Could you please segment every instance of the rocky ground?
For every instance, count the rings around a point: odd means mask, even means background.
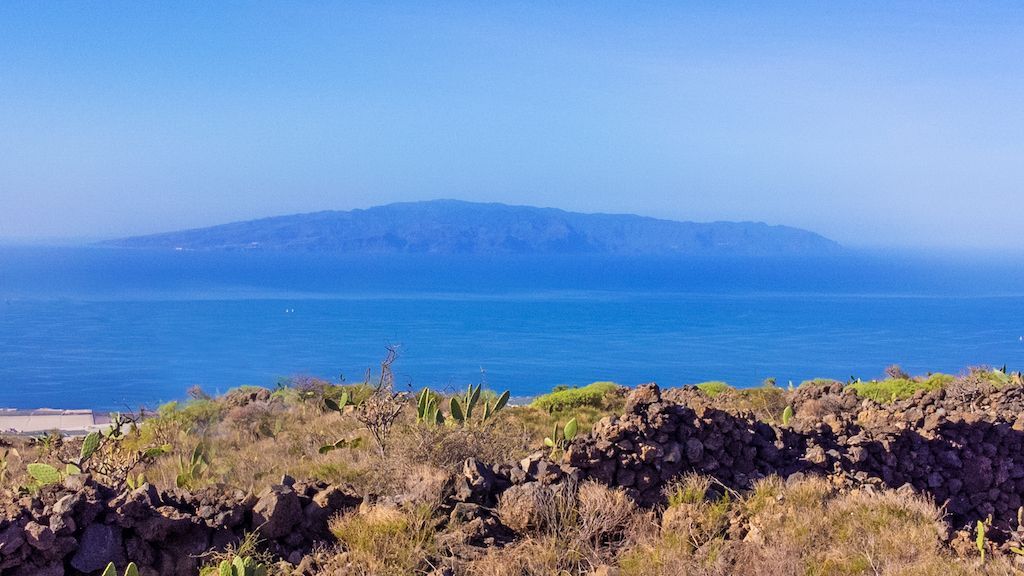
[[[662,546],[671,533],[686,535],[684,553],[701,560],[704,573],[740,573],[738,555],[729,569],[715,567],[738,548],[750,552],[751,541],[764,543],[759,495],[771,490],[780,503],[806,482],[829,497],[919,497],[936,511],[936,557],[993,573],[1015,573],[1017,549],[1024,546],[1022,499],[1024,483],[1024,386],[1012,383],[997,388],[963,382],[883,403],[859,396],[852,387],[826,382],[808,384],[781,396],[793,413],[783,422],[688,387],[664,390],[651,383],[631,389],[619,414],[604,417],[561,450],[534,450],[517,461],[487,462],[471,456],[452,469],[437,468],[410,479],[404,492],[374,494],[345,482],[298,481],[287,475],[266,488],[249,490],[217,484],[189,490],[144,484],[136,489],[115,489],[88,475],[70,475],[61,482],[31,491],[8,490],[0,522],[0,573],[5,576],[97,574],[108,563],[137,562],[142,574],[195,576],[213,554],[232,550],[247,534],[258,533],[263,554],[276,560],[280,574],[402,573],[385,560],[359,560],[364,538],[381,538],[379,526],[392,526],[391,538],[412,538],[410,548],[423,547],[423,555],[404,566],[416,573],[480,573],[505,551],[547,539],[562,495],[572,500],[564,512],[585,525],[587,499],[605,499],[602,523],[589,537],[588,561],[573,563],[574,573],[627,570],[638,552]],[[613,531],[609,508],[627,509],[636,526]],[[503,566],[521,566],[504,573],[543,574],[548,568],[506,561]],[[998,559],[997,564],[975,565],[979,546]],[[720,527],[705,530],[709,517],[724,502]],[[912,573],[868,568],[822,573]],[[265,393],[233,400],[237,404],[268,401]],[[656,536],[637,527],[644,522],[660,525]],[[369,549],[398,554],[377,539]],[[669,564],[649,564],[651,573],[665,573]],[[693,485],[701,485],[696,497],[685,496]],[[978,522],[984,526],[984,540],[978,545]],[[712,545],[717,551],[713,563],[707,555]]]

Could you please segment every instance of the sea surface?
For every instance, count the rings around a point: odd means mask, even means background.
[[[400,345],[395,371],[400,387],[458,389],[474,381],[522,395],[539,394],[558,384],[582,385],[599,379],[631,384],[653,381],[669,386],[714,379],[751,387],[772,376],[782,385],[815,377],[877,377],[892,362],[913,373],[940,371],[957,373],[972,365],[1024,367],[1024,259],[992,256],[860,253],[826,259],[385,256],[147,251],[83,247],[0,247],[0,407],[130,409],[182,398],[192,384],[215,394],[243,384],[274,386],[280,379],[301,374],[355,382],[382,358],[387,345]]]

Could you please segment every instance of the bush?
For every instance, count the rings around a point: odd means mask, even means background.
[[[725,382],[719,381],[710,381],[696,384],[696,387],[709,397],[714,397],[726,392],[734,389]]]
[[[553,392],[537,397],[530,405],[548,411],[570,410],[575,408],[586,407],[600,408],[604,406],[606,395],[617,390],[621,387],[613,382],[595,382],[589,385],[579,388],[570,388]]]
[[[597,548],[627,541],[637,519],[638,510],[634,501],[629,498],[624,489],[610,487],[594,482],[585,482],[580,486],[577,497],[579,538]]]
[[[224,417],[225,424],[253,440],[276,436],[279,432],[282,424],[281,420],[284,416],[284,406],[277,402],[255,402],[231,408]]]
[[[524,427],[513,422],[506,422],[502,425],[465,427],[461,426],[413,426],[405,430],[401,441],[396,444],[397,455],[410,461],[419,461],[450,471],[458,471],[467,458],[476,458],[484,462],[500,462],[517,461],[528,453],[530,446],[530,434]]]
[[[222,403],[215,400],[201,399],[195,399],[182,404],[176,401],[165,404],[158,408],[155,420],[162,420],[168,424],[172,424],[184,431],[196,434],[200,434],[221,420],[224,412],[224,407]]]
[[[920,390],[930,391],[942,388],[953,381],[954,377],[944,374],[934,374],[925,379],[890,379],[879,381],[858,382],[848,385],[861,397],[868,398],[880,403],[886,403],[911,397]]]

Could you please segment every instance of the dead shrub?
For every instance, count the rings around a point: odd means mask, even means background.
[[[255,401],[231,408],[227,413],[224,420],[225,424],[244,437],[253,440],[258,440],[262,438],[271,438],[280,433],[282,426],[281,419],[285,410],[283,405],[278,402]]]
[[[395,452],[398,457],[452,471],[457,471],[468,458],[475,458],[483,462],[506,462],[519,460],[528,453],[530,436],[524,427],[503,420],[498,422],[472,426],[439,426],[416,424],[408,426],[401,434],[394,446]]]
[[[579,487],[578,496],[579,538],[596,547],[618,545],[629,539],[638,522],[638,512],[635,502],[627,496],[622,488],[611,488],[595,482],[585,482]]]
[[[587,481],[578,487],[569,482],[552,486],[533,484],[514,486],[507,490],[499,502],[498,514],[504,524],[522,534],[524,538],[511,547],[500,551],[491,551],[470,569],[469,574],[497,573],[502,574],[589,574],[596,566],[613,563],[619,549],[638,540],[651,524],[650,518],[639,510],[622,490]]]
[[[841,415],[844,410],[839,398],[832,395],[826,395],[819,398],[811,398],[801,403],[794,417],[799,421],[810,423],[815,423],[822,422],[827,417]]]

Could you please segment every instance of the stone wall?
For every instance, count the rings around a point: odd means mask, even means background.
[[[563,462],[579,476],[626,488],[641,504],[659,503],[665,483],[682,473],[693,471],[712,475],[729,487],[744,488],[765,475],[817,474],[829,477],[838,487],[873,485],[897,488],[908,486],[930,495],[948,510],[955,527],[992,516],[999,526],[1015,528],[1024,488],[1024,388],[1011,386],[981,394],[943,390],[919,394],[908,400],[885,405],[862,399],[840,385],[807,387],[794,394],[795,417],[787,427],[763,423],[749,414],[734,414],[712,407],[705,401],[675,402],[664,399],[658,386],[644,385],[630,393],[624,416],[602,419],[590,434],[574,442]]]
[[[72,476],[62,484],[45,487],[38,497],[25,497],[19,502],[21,513],[12,518],[0,518],[0,574],[7,576],[57,576],[98,573],[110,560],[123,567],[129,560],[137,563],[143,576],[196,576],[200,562],[199,555],[238,543],[245,533],[258,529],[262,540],[276,556],[298,563],[316,543],[332,539],[327,524],[331,516],[357,506],[362,500],[338,487],[320,483],[296,483],[289,478],[257,495],[210,489],[191,494],[183,491],[161,493],[148,484],[132,492],[118,494],[84,476]]]

